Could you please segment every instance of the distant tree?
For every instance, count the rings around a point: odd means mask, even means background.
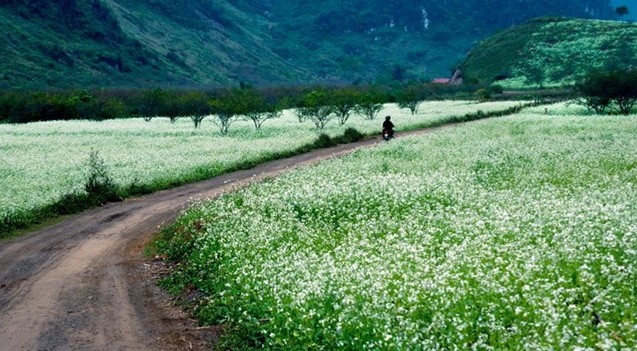
[[[624,71],[620,70],[610,71],[594,72],[587,75],[577,86],[577,90],[582,97],[579,102],[583,105],[599,114],[605,113],[609,108],[614,107],[619,114],[629,115],[637,102],[637,70]]]
[[[140,98],[139,102],[138,113],[144,120],[148,122],[152,120],[152,118],[162,115],[165,104],[168,100],[168,96],[167,93],[159,89],[143,92]]]
[[[623,5],[621,6],[616,7],[615,12],[618,16],[623,17],[629,14],[630,12],[628,6]]]
[[[210,100],[210,106],[216,118],[213,121],[220,129],[221,134],[224,135],[228,134],[230,125],[238,120],[249,112],[249,102],[245,99],[250,93],[241,88],[228,91],[221,97]]]
[[[330,103],[333,107],[334,112],[339,123],[339,125],[344,125],[355,110],[360,98],[360,94],[354,89],[350,88],[339,88],[341,89],[336,89],[330,92]]]
[[[329,93],[324,89],[316,89],[306,94],[302,97],[301,106],[297,109],[297,113],[305,119],[310,119],[315,124],[318,129],[323,129],[327,123],[335,117],[335,110],[331,102]]]
[[[476,91],[475,91],[474,95],[479,101],[484,102],[488,101],[491,99],[492,95],[490,91],[488,89],[484,88],[481,88]]]
[[[180,97],[176,93],[172,93],[167,96],[167,100],[164,103],[163,110],[164,108],[163,114],[170,119],[171,124],[175,124],[179,117],[183,115],[182,109],[180,105]]]
[[[576,89],[582,97],[577,102],[598,114],[604,114],[612,101],[611,94],[606,90],[606,86],[612,84],[612,76],[606,72],[594,72],[589,74],[577,85]]]
[[[356,112],[361,115],[365,119],[370,120],[374,120],[377,116],[379,112],[383,109],[385,100],[383,95],[379,91],[373,90],[369,90],[362,93],[358,101],[356,108]]]
[[[275,119],[281,117],[285,109],[289,108],[290,104],[291,104],[288,97],[271,97],[265,96],[265,112],[266,116],[264,120]]]
[[[614,101],[617,107],[618,112],[623,115],[629,115],[632,111],[637,102],[637,70],[631,70],[629,71],[621,71],[614,85],[610,87],[611,92]]]
[[[308,115],[304,107],[301,106],[294,109],[293,112],[299,122],[299,123],[303,123],[307,120],[308,116]]]
[[[250,87],[245,87],[234,91],[235,97],[234,102],[239,108],[236,113],[245,115],[247,119],[251,120],[256,130],[259,130],[264,122],[268,120],[280,117],[282,110],[281,104],[274,99],[266,99],[260,92],[255,90]]]
[[[408,108],[411,112],[413,116],[418,112],[421,102],[425,97],[424,91],[422,86],[416,85],[411,85],[406,87],[398,94],[397,99],[398,106],[401,108]]]
[[[180,103],[183,113],[190,116],[191,120],[192,120],[196,129],[199,128],[202,122],[206,117],[210,115],[212,111],[210,106],[208,97],[204,94],[200,92],[191,92],[184,95],[180,98]]]

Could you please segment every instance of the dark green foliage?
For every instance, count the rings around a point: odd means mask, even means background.
[[[251,89],[245,89],[240,88],[231,90],[225,92],[220,98],[216,98],[210,101],[210,104],[215,115],[214,123],[219,126],[221,134],[225,135],[228,133],[230,125],[244,115],[248,114],[253,109],[257,110],[253,112],[257,114],[259,110],[262,110],[264,101],[256,94],[253,93]]]
[[[145,119],[146,121],[150,121],[153,117],[156,117],[164,115],[166,109],[164,105],[168,100],[167,93],[159,89],[155,89],[155,90],[143,92],[140,98],[138,110],[139,115]]]
[[[351,88],[338,88],[340,89],[335,89],[330,92],[330,103],[332,107],[333,105],[334,112],[340,125],[344,125],[355,110],[357,105],[361,99],[359,92],[355,89]]]
[[[333,119],[336,111],[332,103],[330,92],[326,89],[320,88],[311,91],[303,95],[300,106],[297,111],[297,114],[305,119],[309,119],[316,125],[317,129],[323,129],[327,123]]]
[[[400,108],[408,108],[412,114],[416,114],[418,111],[420,103],[428,97],[427,90],[423,86],[419,85],[410,85],[398,93],[397,98],[397,103]]]
[[[231,122],[242,116],[253,122],[256,130],[259,130],[265,121],[280,117],[283,107],[288,104],[283,98],[275,96],[266,96],[263,92],[242,84],[240,88],[231,90],[227,92],[217,100],[214,100],[213,104],[217,113],[218,123],[223,134],[227,134],[227,129]]]
[[[377,89],[369,89],[361,92],[356,107],[356,112],[364,118],[368,120],[374,120],[378,114],[383,108],[383,104],[389,100],[387,94],[383,94],[382,92]]]
[[[319,134],[317,140],[312,144],[314,148],[318,149],[323,148],[331,147],[340,144],[346,144],[359,141],[363,139],[366,136],[354,128],[347,128],[342,135],[334,137],[333,138],[328,135],[324,133]]]
[[[337,139],[338,143],[347,144],[345,143],[350,143],[362,140],[364,137],[364,135],[354,128],[351,128],[351,127],[346,129],[341,137]]]
[[[583,96],[579,101],[585,106],[599,114],[605,113],[609,108],[613,108],[617,112],[624,115],[630,114],[637,101],[637,70],[614,70],[610,71],[593,72],[587,75],[577,86],[577,91]]]
[[[502,94],[503,93],[503,89],[501,86],[497,85],[491,85],[486,87],[476,90],[474,94],[476,98],[480,101],[488,101],[492,99],[494,95]]]
[[[628,15],[630,12],[628,6],[622,5],[624,6],[620,6],[615,9],[615,13],[620,17]]]
[[[324,133],[321,133],[313,144],[314,148],[325,148],[329,147],[334,146],[337,144],[330,136]]]
[[[209,99],[204,93],[198,92],[190,92],[180,97],[180,104],[182,111],[182,113],[188,115],[194,123],[194,127],[198,128],[205,117],[211,114],[212,108],[210,104]]]
[[[613,84],[613,74],[606,72],[596,72],[590,74],[578,85],[577,90],[582,96],[580,103],[599,114],[604,114],[612,101],[611,92],[605,86]]]
[[[488,91],[493,95],[494,94],[502,94],[504,91],[503,87],[499,85],[489,85],[491,86],[487,87]]]

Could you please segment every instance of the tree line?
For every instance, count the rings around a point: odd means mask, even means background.
[[[284,87],[257,89],[243,85],[234,89],[196,90],[165,90],[157,89],[144,91],[138,90],[34,92],[0,92],[0,121],[7,123],[24,123],[40,121],[86,119],[97,120],[137,117],[150,121],[157,117],[168,117],[173,123],[179,118],[191,118],[195,128],[199,127],[204,119],[210,116],[223,135],[227,133],[231,124],[239,120],[250,120],[258,131],[266,121],[279,117],[284,109],[294,109],[300,122],[311,121],[320,129],[335,120],[343,126],[354,113],[370,120],[375,119],[385,103],[396,102],[402,108],[408,108],[415,115],[420,101],[447,98],[472,98],[476,87],[455,87],[446,85],[417,83],[397,88],[371,86],[329,87]]]
[[[354,113],[368,120],[374,120],[385,103],[397,103],[400,108],[409,109],[412,114],[417,114],[421,101],[443,99],[466,99],[489,100],[503,96],[501,87],[467,85],[458,87],[449,85],[425,83],[412,83],[399,86],[279,87],[257,89],[244,85],[231,89],[195,90],[97,90],[29,92],[19,91],[0,91],[0,123],[24,123],[40,121],[85,119],[98,120],[139,117],[149,121],[157,117],[169,118],[173,123],[180,118],[190,118],[195,128],[199,128],[203,120],[208,117],[219,127],[222,134],[227,134],[231,125],[238,120],[250,120],[258,131],[266,121],[279,117],[284,109],[292,109],[300,122],[311,121],[320,130],[333,121],[343,126]],[[580,97],[577,101],[599,114],[608,113],[630,114],[637,102],[637,70],[592,71],[575,86],[574,92]]]

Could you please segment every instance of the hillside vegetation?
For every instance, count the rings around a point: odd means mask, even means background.
[[[574,83],[592,70],[618,70],[637,66],[637,25],[623,22],[592,20],[553,18],[540,18],[498,34],[484,41],[473,50],[462,65],[465,74],[468,79],[486,83],[496,81],[506,87],[543,86],[568,85]]]
[[[42,0],[5,0],[0,3],[0,27],[6,35],[0,36],[0,88],[97,87],[199,86],[235,84],[240,81],[263,85],[306,82],[366,82],[372,80],[416,80],[448,75],[475,42],[499,30],[538,16],[557,15],[591,18],[614,18],[610,0],[569,0],[514,3],[502,0],[464,2],[459,0],[414,2],[398,0],[387,1],[329,0],[320,2],[271,0],[216,1],[200,0],[173,2],[166,0],[67,0],[51,2]]]
[[[258,83],[302,80],[309,75],[277,58],[256,37],[259,26],[246,29],[241,26],[250,24],[248,15],[224,2],[220,5],[198,5],[201,1],[187,2],[185,6],[166,1],[89,1],[85,0],[54,2],[35,0],[23,4],[19,1],[0,4],[0,26],[7,35],[0,36],[0,44],[4,48],[0,54],[1,69],[0,88],[83,87],[97,86],[118,87],[222,85],[243,79]]]

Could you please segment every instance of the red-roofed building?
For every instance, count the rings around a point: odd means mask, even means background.
[[[438,84],[448,84],[450,83],[450,79],[448,78],[436,78],[435,80],[434,78],[432,82]]]

